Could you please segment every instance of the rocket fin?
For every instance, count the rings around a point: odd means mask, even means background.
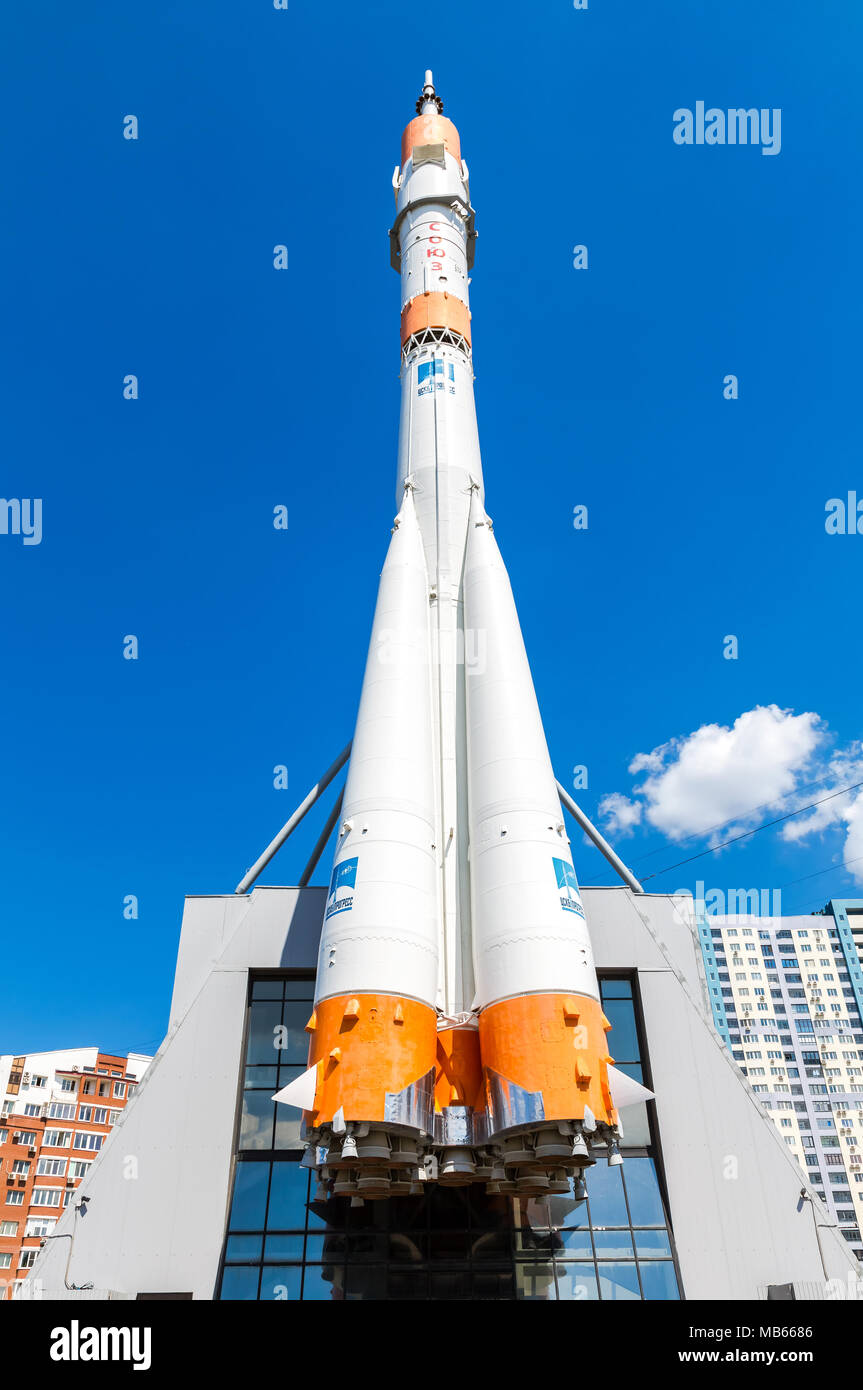
[[[627,1106],[640,1103],[654,1098],[654,1093],[614,1066],[608,1064],[607,1071],[611,1094],[615,1109],[619,1110]]]
[[[270,1098],[276,1101],[308,1111],[313,1111],[316,1088],[317,1066],[313,1066],[298,1076]]]

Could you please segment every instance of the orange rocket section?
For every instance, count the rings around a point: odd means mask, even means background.
[[[313,1127],[330,1124],[340,1108],[351,1121],[384,1121],[387,1095],[400,1094],[436,1066],[436,1010],[414,1000],[390,995],[362,994],[330,998],[319,1003],[305,1028],[310,1034],[309,1067],[317,1067],[315,1110],[306,1113]]]
[[[466,1106],[480,1113],[485,1107],[484,1081],[478,1029],[468,1027],[455,1027],[440,1030],[437,1035],[437,1047],[435,1089],[435,1109],[438,1114],[450,1106]]]
[[[458,130],[452,121],[442,115],[431,112],[426,112],[410,121],[404,130],[401,143],[401,162],[403,167],[410,157],[414,149],[438,145],[442,145],[456,160],[461,161],[460,139]]]
[[[611,1026],[597,1001],[580,995],[534,994],[509,999],[487,1007],[479,1014],[479,1039],[483,1065],[527,1092],[541,1093],[545,1121],[582,1120],[587,1106],[599,1123],[617,1124],[617,1113],[613,1106],[607,1068],[613,1061],[609,1054],[606,1035]]]
[[[403,347],[414,334],[426,328],[448,328],[462,336],[467,344],[471,345],[470,311],[460,299],[443,291],[425,291],[412,298],[401,311],[401,341]]]

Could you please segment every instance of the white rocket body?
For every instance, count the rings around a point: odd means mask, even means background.
[[[438,983],[439,925],[436,814],[429,651],[428,586],[422,543],[409,491],[398,517],[382,573],[344,797],[333,871],[319,950],[316,1001],[346,994],[373,993],[407,994],[434,1007]]]
[[[510,583],[487,517],[476,496],[472,507],[464,573],[465,624],[486,634],[484,661],[467,673],[469,821],[473,936],[478,1008],[520,994],[565,992],[599,999],[593,956],[545,738]]]
[[[397,520],[381,578],[321,940],[308,1072],[281,1098],[304,1105],[309,1136],[337,1190],[381,1197],[408,1181],[490,1181],[491,1189],[536,1195],[560,1188],[571,1169],[590,1162],[585,1135],[615,1144],[617,1122],[609,1057],[590,941],[512,590],[485,509],[474,397],[468,284],[475,235],[466,168],[455,127],[445,119],[428,72],[416,119],[407,126],[394,182],[397,206],[390,256],[402,279],[402,353]]]

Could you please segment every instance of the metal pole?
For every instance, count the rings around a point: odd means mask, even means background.
[[[263,853],[243,877],[235,890],[235,894],[244,894],[255,881],[295,828],[302,820],[349,758],[352,744],[350,742],[336,760],[310,791]]]
[[[623,862],[562,785],[556,780],[556,785],[561,802],[615,870],[621,879],[637,894],[643,894],[644,890],[641,884]]]
[[[335,804],[299,880],[299,887],[307,886],[325,848],[341,811],[344,793],[342,789]]]
[[[825,1282],[828,1282],[828,1274],[821,1239],[820,1232],[814,1200],[810,1194],[805,1189],[801,1189],[801,1199],[809,1203],[812,1212],[817,1244]]]
[[[73,1232],[59,1235],[50,1235],[42,1239],[41,1243],[43,1247],[48,1240],[65,1239],[70,1239],[69,1251],[64,1274],[64,1285],[68,1291],[85,1291],[92,1290],[94,1284],[90,1283],[79,1285],[69,1283],[69,1274],[79,1214],[82,1213],[86,1214],[86,1204],[90,1198],[83,1198],[74,1206],[73,1227]]]

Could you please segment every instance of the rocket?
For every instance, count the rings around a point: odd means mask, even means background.
[[[512,590],[487,512],[474,401],[469,286],[477,233],[459,135],[427,71],[414,117],[405,128],[393,181],[397,213],[390,233],[391,262],[401,279],[401,398],[396,515],[378,593],[321,936],[307,1071],[275,1097],[304,1110],[305,1162],[332,1193],[359,1198],[422,1193],[429,1184],[483,1184],[490,1193],[564,1194],[601,1152],[613,1164],[621,1163],[619,1106],[652,1094],[614,1068],[585,915]]]

